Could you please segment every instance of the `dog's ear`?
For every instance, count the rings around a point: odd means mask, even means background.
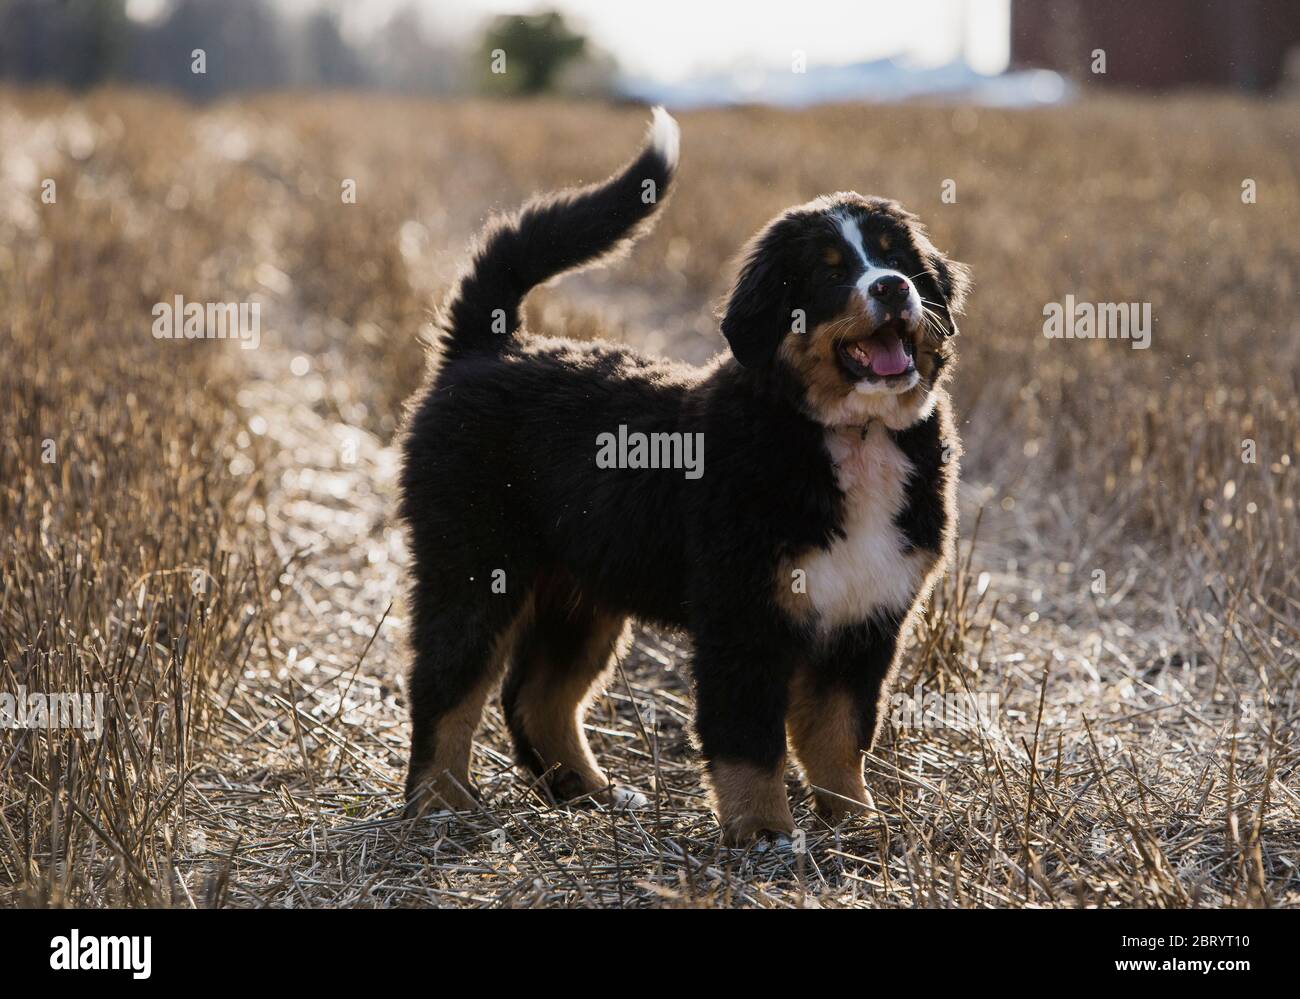
[[[949,259],[926,240],[921,252],[927,269],[923,274],[927,286],[925,297],[929,298],[929,293],[937,294],[938,298],[933,300],[939,307],[935,309],[944,323],[946,336],[955,336],[958,332],[956,317],[963,312],[967,293],[971,282],[969,268],[965,264]]]
[[[746,368],[760,367],[770,362],[785,334],[791,331],[793,325],[791,275],[789,267],[791,224],[786,216],[772,221],[750,241],[743,254],[740,269],[722,315],[721,330],[738,362]]]

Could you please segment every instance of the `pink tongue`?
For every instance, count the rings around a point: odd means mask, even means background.
[[[909,365],[909,359],[898,336],[892,332],[872,339],[870,354],[871,360],[870,367],[875,374],[883,376],[897,375],[906,371]]]

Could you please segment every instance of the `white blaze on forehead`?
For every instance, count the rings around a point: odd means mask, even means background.
[[[857,220],[850,216],[837,212],[834,217],[844,239],[856,252],[864,264],[869,268],[873,266],[871,261],[865,249],[860,229]]]
[[[864,302],[872,302],[868,290],[871,284],[882,277],[895,276],[904,278],[909,288],[909,300],[904,311],[914,310],[914,314],[919,314],[920,306],[919,294],[907,275],[895,269],[881,267],[867,251],[857,219],[844,213],[837,213],[833,216],[844,239],[855,251],[865,266],[865,270],[856,283],[856,288]]]

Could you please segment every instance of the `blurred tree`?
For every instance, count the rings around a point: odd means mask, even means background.
[[[466,51],[429,34],[417,10],[409,5],[398,9],[384,26],[371,37],[365,49],[365,57],[372,70],[376,85],[381,88],[411,94],[452,92],[465,88]]]
[[[137,32],[132,76],[137,81],[174,87],[194,97],[211,98],[232,90],[268,89],[289,82],[289,62],[282,37],[282,27],[275,10],[263,0],[177,0],[168,17],[157,25]],[[198,73],[193,70],[192,52],[198,48],[205,53],[205,72]]]
[[[488,26],[479,44],[480,72],[485,91],[515,95],[539,93],[554,89],[563,68],[586,54],[588,45],[586,37],[572,30],[558,11],[549,11],[531,15],[498,16]]]
[[[207,99],[231,92],[282,87],[377,87],[411,93],[446,93],[468,88],[466,51],[426,27],[413,4],[398,9],[384,26],[359,39],[348,38],[341,29],[339,12],[349,0],[318,0],[311,6],[274,0],[167,0],[149,17],[131,16],[129,0],[0,0],[0,80],[66,84],[80,89],[111,79],[178,90],[194,98]],[[520,45],[521,59],[539,60],[534,46]],[[203,72],[198,72],[193,52],[203,50]],[[571,33],[557,32],[554,40],[562,41]]]
[[[333,10],[322,8],[308,13],[301,33],[305,65],[300,73],[294,74],[305,83],[325,87],[352,87],[363,83],[367,75],[356,53],[344,39],[340,30],[338,16]]]
[[[77,88],[92,86],[114,75],[123,63],[128,28],[124,0],[65,0],[55,3],[45,0],[0,0],[0,77],[26,82],[43,81],[61,81]]]

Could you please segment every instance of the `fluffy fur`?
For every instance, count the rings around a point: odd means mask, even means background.
[[[615,804],[636,804],[635,796],[614,789],[590,752],[582,727],[582,711],[627,640],[629,617],[684,630],[694,639],[695,728],[726,841],[794,828],[782,780],[788,739],[827,819],[836,820],[866,801],[860,754],[871,747],[905,624],[939,575],[954,538],[957,441],[941,382],[950,370],[966,271],[937,252],[914,217],[892,202],[841,192],[792,209],[768,224],[747,247],[720,322],[731,352],[702,369],[667,363],[618,344],[546,338],[520,330],[519,306],[530,288],[562,272],[590,264],[642,232],[668,192],[677,160],[677,124],[657,109],[649,140],[635,161],[604,183],[540,198],[490,225],[441,314],[443,333],[429,379],[411,407],[403,440],[402,504],[411,549],[412,747],[407,789],[409,809],[471,804],[470,737],[497,680],[518,759],[558,798],[615,796]],[[703,435],[703,474],[694,478],[672,468],[608,468],[597,464],[598,438],[628,432]]]

